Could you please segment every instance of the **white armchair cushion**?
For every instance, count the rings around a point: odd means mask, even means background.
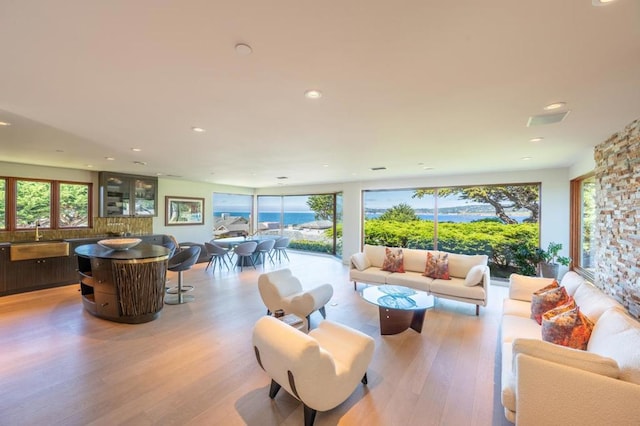
[[[329,284],[324,284],[314,288],[306,290],[302,286],[298,278],[296,278],[288,268],[283,269],[261,274],[258,279],[258,288],[262,299],[269,311],[274,312],[281,309],[286,313],[293,313],[303,318],[307,317],[313,312],[323,307],[329,301],[333,294],[333,287]]]
[[[324,306],[331,298],[333,294],[333,287],[329,284],[324,284],[309,290],[295,295],[288,299],[288,311],[302,317],[304,317]]]
[[[568,366],[613,378],[618,378],[620,372],[617,362],[613,359],[596,354],[551,343],[535,339],[524,339],[518,338],[513,340],[513,359],[514,363],[513,368],[515,371],[515,357],[519,354],[525,354],[549,361]]]
[[[365,334],[342,325],[328,321],[322,321],[317,328],[307,335],[291,327],[272,317],[264,316],[257,321],[253,331],[253,343],[261,366],[272,379],[288,391],[291,395],[295,395],[289,381],[288,372],[294,377],[297,394],[303,403],[314,410],[323,411],[332,409],[347,399],[358,385],[365,374],[374,352],[374,340]]]
[[[362,271],[370,267],[371,263],[368,258],[364,253],[360,252],[360,253],[353,254],[351,257],[351,261],[357,270]]]

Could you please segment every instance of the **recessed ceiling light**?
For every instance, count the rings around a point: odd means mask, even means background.
[[[113,161],[116,159],[112,157],[105,157],[105,160],[112,161]]]
[[[86,166],[87,168],[91,168],[94,166],[90,164],[87,164]]]
[[[322,97],[322,93],[320,91],[316,90],[309,90],[304,93],[305,97],[309,99],[318,99]]]
[[[136,152],[140,152],[143,150],[139,148],[131,148],[132,151]]]
[[[327,168],[330,166],[327,164],[323,164],[322,167]]]
[[[541,137],[535,137],[528,140],[531,142],[539,142],[543,140],[545,138]]]
[[[133,163],[137,165],[139,165],[146,166],[147,164],[147,162],[141,161],[134,161]]]
[[[528,161],[532,159],[532,157],[522,157],[521,160],[526,161]]]
[[[157,171],[156,176],[161,176],[164,174],[160,172],[158,172]]]
[[[566,102],[556,102],[545,106],[543,109],[548,111],[558,109],[564,107],[566,104]]]
[[[191,130],[198,133],[202,133],[205,132],[205,129],[200,127],[192,127]]]
[[[0,122],[0,126],[10,126],[11,124],[12,123],[1,121]]]
[[[602,6],[613,2],[616,0],[592,0],[592,5],[595,6]]]
[[[239,43],[235,45],[235,50],[237,55],[242,56],[247,56],[251,54],[252,52],[252,48],[247,44],[243,43]]]
[[[430,170],[432,170],[435,168],[427,166],[423,166],[423,168],[422,166],[423,170],[428,170],[426,171]]]

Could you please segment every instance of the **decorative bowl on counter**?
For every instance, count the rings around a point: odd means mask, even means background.
[[[118,238],[116,239],[107,239],[101,240],[97,242],[99,245],[108,249],[117,250],[126,250],[130,248],[134,247],[140,243],[142,239],[136,238]]]

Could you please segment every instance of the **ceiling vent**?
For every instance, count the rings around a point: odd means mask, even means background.
[[[568,115],[570,111],[564,111],[566,112],[561,112],[550,114],[545,114],[530,116],[527,123],[527,127],[552,124],[561,122]]]
[[[371,171],[375,171],[386,170],[386,167],[382,166],[378,167],[371,167],[370,169]]]

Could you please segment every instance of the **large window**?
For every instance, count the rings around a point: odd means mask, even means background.
[[[53,229],[90,227],[92,214],[91,209],[91,183],[62,182],[49,180],[39,180],[15,178],[2,178],[0,182],[0,229],[12,231],[17,230],[32,229],[38,227]]]
[[[485,254],[489,256],[489,264],[493,277],[508,277],[512,272],[517,271],[516,254],[524,249],[532,253],[539,244],[539,184],[522,185],[501,185],[466,187],[453,187],[374,191],[365,191],[363,195],[364,216],[364,244],[440,250],[454,253],[473,254]]]
[[[596,213],[595,202],[595,193],[596,183],[594,175],[590,175],[576,179],[571,182],[571,246],[570,250],[573,263],[573,268],[583,275],[592,280],[594,272],[595,234]]]
[[[253,207],[253,197],[250,195],[222,193],[214,193],[212,203],[213,207],[214,225],[214,229],[212,239],[239,236],[245,236],[253,234],[251,215]]]
[[[316,195],[261,196],[257,200],[258,227],[257,232],[263,235],[282,235],[290,238],[290,247],[294,249],[335,254],[337,251],[336,247],[341,245],[341,228],[336,227],[342,216],[336,214],[338,194],[319,194]]]

